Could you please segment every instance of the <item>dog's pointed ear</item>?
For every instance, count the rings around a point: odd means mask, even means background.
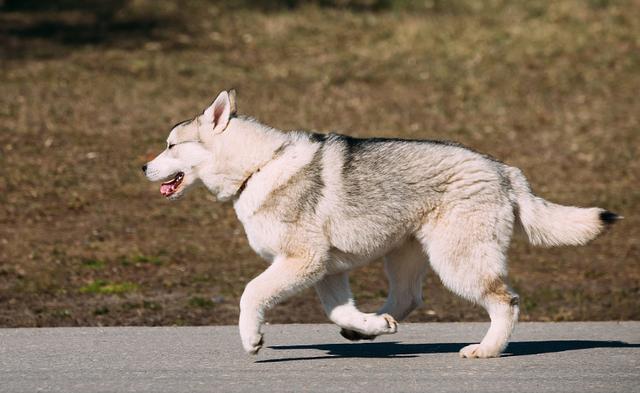
[[[228,91],[230,103],[230,116],[232,116],[232,117],[237,115],[237,109],[236,90],[232,89]]]
[[[202,117],[204,123],[212,125],[213,132],[214,134],[222,132],[227,126],[232,114],[232,105],[229,93],[226,91],[222,91],[214,101],[212,105],[205,110]]]

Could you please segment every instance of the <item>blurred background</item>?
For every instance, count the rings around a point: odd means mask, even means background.
[[[140,166],[163,149],[171,125],[200,113],[221,89],[237,88],[239,110],[277,128],[333,131],[361,137],[378,136],[455,140],[524,170],[536,193],[557,203],[605,207],[626,216],[622,222],[586,247],[546,249],[531,247],[522,236],[515,236],[509,256],[511,284],[521,296],[521,320],[623,320],[640,318],[640,33],[639,0],[512,1],[502,0],[317,0],[220,1],[136,0],[0,0],[0,326],[155,325],[233,324],[237,322],[239,298],[246,283],[267,266],[250,249],[230,204],[217,204],[204,189],[194,190],[178,203],[170,203],[141,175]],[[410,316],[411,321],[488,321],[484,311],[446,291],[433,273],[425,281],[425,305]],[[373,311],[385,300],[387,287],[380,262],[353,273],[352,283],[360,308]],[[312,289],[271,310],[268,322],[327,322]]]

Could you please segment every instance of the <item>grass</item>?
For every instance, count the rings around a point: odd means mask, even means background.
[[[101,260],[95,259],[87,259],[82,261],[82,265],[87,268],[89,269],[100,270],[104,269],[105,265],[105,262]]]
[[[136,291],[140,288],[137,284],[129,282],[122,282],[120,283],[110,282],[106,280],[95,280],[79,289],[80,293],[108,295],[113,294],[122,294]]]
[[[162,149],[170,126],[201,111],[221,89],[236,87],[239,111],[282,129],[303,128],[359,135],[455,140],[522,169],[539,195],[558,203],[605,207],[626,216],[624,221],[584,248],[535,249],[517,235],[510,250],[510,276],[524,303],[521,320],[640,319],[640,190],[640,41],[640,7],[635,1],[471,1],[391,2],[386,7],[325,6],[326,2],[296,2],[292,7],[277,0],[267,8],[248,2],[138,0],[127,3],[105,23],[93,23],[93,13],[81,10],[0,11],[0,165],[0,303],[0,326],[115,325],[222,324],[237,323],[239,299],[245,284],[267,266],[252,252],[230,205],[213,203],[212,197],[199,188],[175,204],[161,199],[157,187],[143,179],[139,167]],[[414,321],[487,320],[483,311],[446,291],[433,273],[425,281],[425,305],[409,318]],[[353,273],[352,282],[359,306],[372,312],[383,302],[387,284],[379,262]],[[327,321],[311,289],[277,307],[266,316],[269,322],[308,322]],[[225,301],[205,302],[223,296]]]
[[[94,310],[94,315],[107,315],[109,312],[109,308],[105,306],[101,306],[95,309]]]
[[[161,266],[166,262],[164,257],[158,256],[149,256],[136,254],[131,257],[120,257],[120,263],[124,266],[134,265],[149,264],[157,266]]]
[[[205,298],[197,296],[196,296],[189,298],[189,305],[193,307],[206,308],[210,308],[214,306],[214,302],[210,299]]]

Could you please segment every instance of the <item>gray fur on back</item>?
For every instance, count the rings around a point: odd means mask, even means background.
[[[477,203],[502,204],[509,200],[509,193],[502,171],[504,164],[452,142],[374,138],[370,139],[360,139],[337,134],[308,134],[311,140],[321,145],[319,152],[337,150],[341,159],[341,185],[324,184],[324,194],[335,193],[339,195],[324,195],[324,198],[335,198],[339,203],[332,206],[327,225],[332,242],[341,250],[358,254],[360,250],[370,248],[372,244],[393,244],[414,231],[429,218],[430,214],[440,214],[439,208],[446,203],[448,209],[472,199]],[[367,234],[352,244],[339,244],[341,239],[354,237],[344,235],[344,231],[361,231]],[[307,198],[314,198],[314,194],[296,193],[301,199],[298,204],[313,203]],[[318,170],[330,170],[325,167]]]

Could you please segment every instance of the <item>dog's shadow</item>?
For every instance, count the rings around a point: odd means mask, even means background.
[[[325,355],[309,357],[295,357],[260,360],[256,363],[267,363],[306,360],[341,358],[410,358],[425,354],[456,353],[469,343],[442,343],[408,344],[397,342],[382,342],[378,343],[350,343],[328,344],[290,345],[272,346],[268,347],[275,350],[315,350],[326,351]],[[502,356],[519,356],[534,355],[595,348],[640,348],[640,344],[631,344],[620,341],[567,340],[548,340],[544,341],[519,341],[510,343]]]

